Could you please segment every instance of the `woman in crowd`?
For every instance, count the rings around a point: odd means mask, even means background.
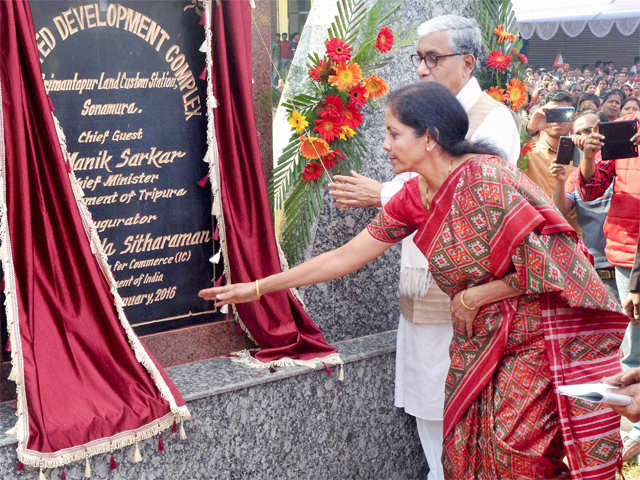
[[[621,117],[626,115],[640,112],[640,99],[633,97],[628,97],[623,101],[620,113]]]
[[[335,279],[358,269],[416,230],[415,243],[428,259],[433,279],[453,299],[451,308],[455,331],[450,349],[451,365],[446,386],[443,461],[446,478],[454,480],[512,478],[524,479],[571,478],[613,478],[619,459],[619,418],[611,409],[578,403],[556,394],[558,384],[591,381],[620,371],[616,353],[628,320],[585,256],[572,228],[548,202],[544,193],[521,172],[495,156],[489,147],[464,141],[469,123],[463,108],[449,90],[436,82],[422,82],[393,91],[386,114],[386,137],[383,145],[396,173],[415,171],[421,175],[407,182],[363,232],[338,249],[323,254],[289,270],[251,283],[234,284],[202,290],[199,295],[219,305],[255,301],[264,293]],[[597,441],[609,446],[594,450],[593,428],[598,428]]]

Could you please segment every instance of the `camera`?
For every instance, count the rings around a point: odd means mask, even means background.
[[[551,109],[545,110],[545,118],[547,123],[561,123],[572,122],[574,118],[575,113],[575,109],[572,107],[559,107]]]
[[[578,166],[580,162],[581,153],[579,148],[576,148],[574,142],[570,136],[562,136],[560,137],[556,156],[556,162],[557,164]]]
[[[610,122],[605,122],[600,124],[599,129],[599,133],[605,136],[603,147],[601,151],[602,159],[607,160],[638,157],[638,146],[634,144],[629,140],[638,132],[638,124],[636,120],[626,120],[628,121]]]

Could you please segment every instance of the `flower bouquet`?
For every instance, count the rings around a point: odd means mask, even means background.
[[[284,225],[281,231],[281,244],[290,264],[302,259],[304,252],[311,240],[311,229],[320,209],[323,187],[332,180],[332,173],[348,174],[350,170],[359,170],[366,151],[360,130],[364,117],[364,108],[368,105],[377,106],[377,101],[389,91],[386,81],[371,72],[385,64],[391,59],[387,54],[394,46],[394,34],[387,25],[399,8],[399,4],[380,0],[368,10],[366,0],[339,0],[338,13],[328,32],[323,53],[312,53],[308,58],[308,78],[300,93],[283,103],[292,132],[289,142],[278,159],[269,186],[269,193],[274,209],[282,212]]]
[[[510,0],[481,0],[475,3],[471,13],[475,16],[483,33],[483,41],[485,50],[489,52],[486,62],[476,75],[481,85],[489,95],[498,101],[508,106],[511,110],[519,115],[523,114],[522,109],[529,103],[528,88],[525,79],[526,68],[528,61],[527,57],[521,52],[522,42],[517,33],[517,24]],[[517,166],[526,171],[527,154],[531,149],[531,145],[524,143],[526,137],[521,134],[522,143],[521,154]],[[519,122],[522,130],[526,122]]]

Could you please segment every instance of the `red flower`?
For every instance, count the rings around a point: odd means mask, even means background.
[[[364,106],[367,100],[367,90],[362,84],[358,84],[352,88],[350,92],[350,102],[361,108],[363,106]]]
[[[302,179],[308,182],[314,181],[318,179],[322,176],[323,172],[323,168],[318,162],[312,161],[307,164],[301,176]]]
[[[394,42],[394,38],[392,30],[387,26],[381,28],[378,34],[376,42],[375,47],[378,50],[382,53],[389,51],[392,47]]]
[[[533,150],[534,144],[533,142],[527,142],[521,146],[520,153],[520,157],[522,157],[526,155],[531,151]]]
[[[322,58],[309,72],[309,76],[315,80],[319,82],[327,79],[329,74],[331,73],[331,62]]]
[[[338,138],[341,132],[341,129],[343,118],[333,111],[325,111],[322,112],[320,117],[314,123],[314,131],[318,133],[325,141],[330,142]]]
[[[354,130],[356,130],[362,123],[363,119],[363,115],[356,104],[352,102],[350,102],[343,112],[343,122],[342,124],[347,126]]]
[[[527,65],[528,63],[528,59],[525,54],[519,53],[516,55],[518,59],[523,65]]]
[[[321,159],[322,163],[326,169],[331,169],[335,167],[339,161],[337,157],[340,157],[340,160],[344,160],[345,156],[339,149],[335,149],[337,150],[332,151]]]
[[[326,50],[327,54],[333,61],[337,63],[346,62],[350,60],[351,56],[351,47],[347,43],[342,40],[335,38],[331,38],[326,44]]]
[[[344,105],[340,96],[338,95],[328,95],[324,101],[324,109],[318,112],[319,115],[322,116],[328,113],[334,113],[340,117],[343,115]]]
[[[511,55],[507,55],[498,50],[494,50],[489,54],[487,63],[490,68],[494,68],[501,71],[508,67],[512,63],[512,59]]]

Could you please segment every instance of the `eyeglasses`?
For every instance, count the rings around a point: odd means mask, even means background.
[[[440,59],[455,56],[466,55],[468,52],[463,52],[459,53],[455,53],[440,55],[426,54],[428,55],[423,56],[419,53],[410,55],[411,62],[416,68],[420,66],[421,62],[424,61],[426,66],[431,69],[436,67]]]

